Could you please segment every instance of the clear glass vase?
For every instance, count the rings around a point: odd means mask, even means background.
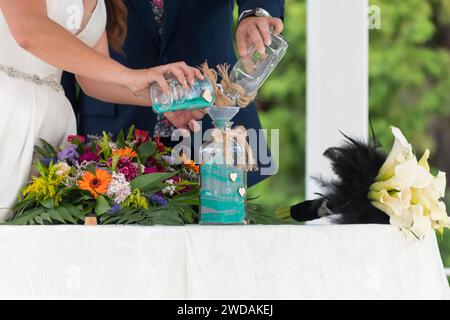
[[[240,145],[236,139],[230,138],[226,143],[224,139],[212,139],[212,141],[203,145],[201,150],[202,160],[200,175],[201,186],[200,187],[200,197],[201,211],[200,224],[245,224],[246,218],[246,200],[247,174],[240,159],[246,159],[244,146]],[[208,112],[216,128],[224,132],[231,130],[232,124],[231,120],[239,111],[240,107],[220,107],[212,106]],[[226,156],[227,152],[230,156],[228,160]]]
[[[215,101],[214,88],[210,80],[206,79],[200,80],[196,79],[193,86],[190,87],[189,90],[185,90],[181,84],[175,79],[169,79],[168,82],[170,91],[169,94],[165,94],[157,83],[150,86],[150,97],[152,102],[153,110],[157,113],[163,113],[173,111],[205,108],[213,105]]]

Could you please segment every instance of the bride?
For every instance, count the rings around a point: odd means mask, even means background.
[[[67,135],[76,133],[76,120],[71,106],[59,84],[63,70],[76,74],[80,86],[87,94],[104,101],[122,104],[149,106],[150,102],[145,92],[151,83],[156,82],[167,92],[168,86],[164,76],[169,73],[176,77],[185,87],[193,83],[195,77],[203,78],[199,71],[181,62],[143,70],[131,70],[109,58],[108,42],[113,49],[120,50],[126,35],[126,7],[121,0],[0,0],[0,222],[4,222],[16,200],[20,189],[29,177],[35,143],[41,138],[53,145],[62,144]],[[202,118],[200,114],[186,112],[165,115],[177,126],[184,127],[192,124],[194,119]]]

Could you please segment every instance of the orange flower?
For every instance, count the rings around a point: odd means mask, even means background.
[[[183,165],[189,169],[193,170],[194,172],[199,173],[200,171],[200,167],[196,165],[195,166],[195,162],[191,160],[189,163],[186,163]]]
[[[109,185],[112,180],[110,174],[106,171],[101,169],[97,169],[95,175],[91,172],[87,172],[83,175],[82,180],[78,180],[78,185],[80,189],[88,191],[96,198],[100,195],[106,194]]]
[[[114,151],[113,155],[116,156],[123,157],[127,157],[131,159],[137,157],[137,153],[133,150],[131,148],[127,147],[128,148],[122,148],[115,151]]]
[[[183,154],[180,155],[180,160],[182,161],[184,166],[189,169],[193,170],[194,172],[199,173],[200,171],[200,167],[195,164],[195,162],[190,159],[189,159]]]

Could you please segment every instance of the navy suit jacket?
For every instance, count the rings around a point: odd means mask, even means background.
[[[124,54],[117,53],[111,50],[111,57],[131,69],[141,69],[184,60],[190,66],[200,66],[206,59],[211,67],[225,62],[232,65],[237,61],[234,47],[233,16],[234,0],[165,0],[165,18],[162,36],[158,35],[150,0],[125,0],[128,7],[128,34],[123,50]],[[109,132],[115,135],[122,129],[126,130],[133,124],[140,129],[153,132],[156,116],[152,109],[134,106],[117,105],[103,102],[87,96],[82,91],[77,97],[75,87],[74,75],[64,74],[63,83],[67,95],[71,101],[78,116],[80,134],[99,134],[103,131]],[[258,7],[263,8],[276,17],[282,18],[284,13],[284,0],[237,0],[240,12]],[[260,129],[261,125],[254,104],[240,111],[234,120],[236,125],[242,125],[247,128]],[[257,171],[249,175],[249,185],[253,185],[264,178]],[[205,117],[202,128],[206,130],[212,127],[209,117]],[[259,147],[267,150],[266,141],[260,141]]]

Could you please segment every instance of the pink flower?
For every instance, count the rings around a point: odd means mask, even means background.
[[[183,194],[184,193],[189,193],[192,189],[192,187],[190,186],[186,186],[179,192]]]
[[[181,179],[182,180],[180,176],[176,176],[172,178],[173,182],[176,184],[180,183]]]
[[[130,159],[123,157],[121,158],[120,158],[117,164],[117,170],[118,172],[123,174],[125,177],[127,181],[131,181],[138,176],[138,169],[137,164],[133,163]]]
[[[98,154],[91,152],[87,152],[80,156],[79,161],[81,163],[85,161],[89,162],[91,161],[96,162],[100,161],[100,158]]]
[[[160,168],[156,166],[152,166],[154,167],[146,167],[144,170],[144,174],[150,174],[154,173],[165,172]]]
[[[84,136],[76,135],[69,135],[67,139],[67,140],[69,143],[78,144],[84,144],[85,142],[85,138]]]

